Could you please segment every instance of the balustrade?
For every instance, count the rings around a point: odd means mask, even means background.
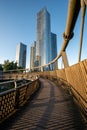
[[[10,116],[15,112],[17,111],[17,109],[24,105],[33,93],[37,90],[39,86],[39,82],[37,78],[36,80],[35,80],[31,82],[20,85],[17,87],[16,88],[14,84],[14,88],[0,93],[0,123]]]

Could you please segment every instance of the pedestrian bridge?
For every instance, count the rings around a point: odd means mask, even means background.
[[[87,3],[86,0],[69,0],[68,12],[67,19],[66,28],[64,34],[63,33],[64,41],[62,47],[59,54],[58,55],[54,60],[49,63],[45,65],[36,67],[32,67],[32,72],[29,71],[29,69],[23,70],[15,70],[3,72],[0,72],[0,81],[9,80],[11,81],[1,82],[0,83],[0,89],[4,87],[12,86],[12,88],[8,90],[1,92],[0,93],[0,130],[22,130],[20,129],[27,130],[86,130],[87,128],[87,59],[85,59],[81,61],[81,52],[82,44],[84,21],[85,11]],[[73,36],[73,32],[74,28],[80,8],[81,6],[82,12],[81,37],[80,38],[80,47],[78,57],[78,61],[75,65],[69,66],[68,61],[66,54],[66,50],[67,46],[68,45],[70,40]],[[59,59],[60,58],[62,58],[64,65],[64,67],[60,69],[56,66]],[[30,80],[30,82],[25,81],[24,79]],[[48,68],[48,70],[47,70],[43,68]],[[20,83],[20,79],[22,82]]]
[[[14,83],[14,88],[0,93],[0,119],[1,127],[0,129],[5,130],[21,130],[19,129],[27,130],[36,129],[38,130],[45,129],[56,130],[54,129],[62,130],[66,130],[70,129],[77,130],[82,130],[87,129],[87,87],[86,83],[87,77],[87,60],[85,60],[73,66],[72,66],[65,69],[50,71],[26,73],[10,73],[4,74],[0,77],[2,78],[11,79],[16,79],[9,82]],[[27,78],[27,80],[30,76],[35,80],[28,83],[24,83],[20,84],[17,88],[17,84],[15,82],[18,80],[15,78]],[[8,82],[4,82],[6,83],[1,83],[0,86],[5,84],[5,85],[10,83]],[[39,79],[34,79],[38,73]]]
[[[39,81],[40,88],[38,90],[35,94],[31,99],[27,101],[27,103],[20,108],[15,112],[16,113],[4,122],[2,124],[0,129],[3,130],[43,130],[83,130],[87,128],[87,125],[83,118],[81,117],[80,108],[81,107],[78,107],[74,101],[73,95],[68,92],[70,91],[66,89],[65,84],[62,84],[63,88],[61,87],[59,82],[58,81],[57,85],[51,81],[47,79],[40,78]],[[5,97],[7,98],[3,99],[3,102],[7,99],[11,100],[8,102],[10,108],[6,108],[9,110],[6,110],[11,112],[15,109],[14,108],[12,109],[13,102],[15,102],[14,99],[12,99],[13,92],[10,92],[10,93],[3,96],[2,98]],[[26,98],[23,97],[28,95],[24,92],[26,86],[25,86],[18,91],[20,91],[20,95],[21,101],[18,97],[20,103],[19,104],[20,107],[25,101],[23,102]],[[6,114],[5,108],[6,102],[4,106],[3,104],[3,108],[2,112]],[[27,89],[32,89],[33,86],[35,88],[34,83],[32,87],[31,86]],[[7,95],[8,97],[8,98],[6,97]],[[79,104],[78,102],[77,104]],[[28,94],[29,96],[29,93]],[[10,102],[12,103],[9,103]]]

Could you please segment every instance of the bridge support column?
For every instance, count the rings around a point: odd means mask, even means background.
[[[54,69],[57,70],[58,69],[58,65],[57,60],[54,64]]]
[[[81,0],[81,4],[82,14],[81,26],[80,39],[80,44],[79,51],[78,62],[82,61],[81,60],[81,58],[82,46],[83,36],[84,24],[85,14],[86,10],[86,6],[84,0]],[[86,0],[86,2],[87,2],[87,1]]]
[[[41,67],[41,71],[43,72],[43,67]]]
[[[87,7],[87,0],[84,0],[84,1]]]
[[[49,64],[48,67],[49,72],[51,69]]]
[[[64,64],[64,68],[68,67],[69,65],[66,53],[65,51],[62,51],[62,59]]]

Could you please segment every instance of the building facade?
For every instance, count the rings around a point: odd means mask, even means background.
[[[57,35],[51,32],[51,62],[55,57],[56,59],[57,53]]]
[[[36,41],[31,45],[30,52],[30,70],[33,70],[34,65],[35,67],[36,57]]]
[[[17,65],[23,68],[26,68],[26,60],[27,46],[25,44],[21,43],[20,42],[17,46],[16,55],[16,59]]]
[[[44,7],[42,10],[37,13],[37,37],[36,52],[36,57],[39,57],[40,62],[39,60],[39,65],[44,65],[48,63],[49,63],[50,59],[50,55],[51,43],[51,35],[50,31],[51,33],[50,22],[50,15],[46,8]]]
[[[57,35],[51,32],[51,61],[55,59],[57,55]],[[51,65],[51,70],[58,69],[58,66],[57,61],[55,64]]]
[[[30,69],[34,67],[35,67],[47,64],[55,58],[56,58],[57,54],[57,35],[53,33],[51,33],[51,28],[50,15],[46,8],[47,7],[42,8],[37,14],[37,37],[36,42],[32,47],[31,45],[30,60]],[[50,67],[51,69],[55,69],[54,65],[51,65]],[[49,70],[49,67],[45,67],[42,69]]]

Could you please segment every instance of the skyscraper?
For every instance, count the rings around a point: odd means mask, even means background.
[[[16,56],[17,65],[23,68],[26,68],[26,58],[27,46],[25,44],[21,43],[20,43],[17,45]]]
[[[31,45],[30,52],[30,70],[33,70],[34,65],[35,67],[36,57],[36,41]]]
[[[51,33],[50,20],[50,15],[46,8],[44,7],[41,11],[37,13],[37,37],[36,52],[36,57],[40,57],[39,60],[40,58],[39,65],[43,65],[49,63],[49,62],[51,59],[50,60],[51,46],[51,35],[50,31]]]
[[[31,51],[30,60],[31,63],[30,64],[31,67],[30,68],[32,67],[33,69],[33,67],[47,64],[55,58],[56,58],[57,54],[57,38],[56,34],[52,33],[51,34],[50,19],[50,15],[45,6],[43,9],[42,7],[42,10],[37,13],[37,33],[36,46],[31,47]],[[51,67],[50,65],[51,69],[55,69],[55,68],[52,64]],[[43,68],[46,69],[46,70],[50,68],[48,67]],[[34,54],[34,49],[36,49],[35,53]],[[35,54],[36,52],[36,56],[35,58]]]
[[[57,53],[57,35],[53,33],[51,33],[51,62],[55,57],[56,59]]]
[[[51,58],[51,61],[56,58],[57,54],[57,35],[51,32],[51,56],[50,54]],[[56,63],[50,66],[52,70],[59,68],[58,67],[57,61]]]

